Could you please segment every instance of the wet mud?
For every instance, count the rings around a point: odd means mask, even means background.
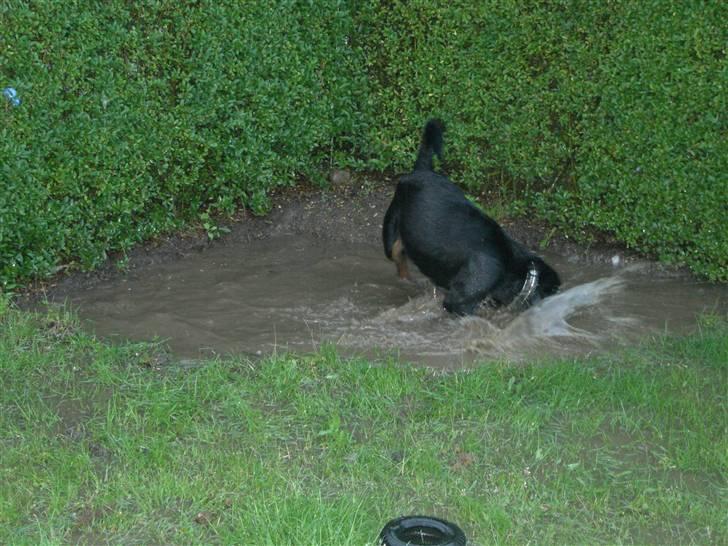
[[[394,265],[384,257],[380,239],[382,217],[391,198],[394,182],[359,177],[326,191],[287,191],[276,196],[274,209],[267,217],[241,217],[227,226],[231,232],[213,243],[203,234],[180,235],[134,251],[125,261],[121,271],[113,260],[97,273],[65,277],[41,292],[50,302],[71,304],[92,331],[105,338],[141,340],[163,338],[175,354],[186,359],[238,353],[265,354],[275,351],[310,351],[324,343],[334,343],[344,353],[379,358],[392,357],[449,370],[492,358],[514,360],[549,355],[569,355],[604,351],[663,331],[682,332],[693,330],[700,312],[726,313],[728,298],[727,286],[707,283],[642,258],[605,239],[587,249],[529,222],[502,222],[509,233],[534,249],[548,236],[548,247],[541,252],[563,277],[563,291],[521,314],[485,309],[477,317],[455,318],[441,310],[442,296],[421,275],[412,283],[398,280]]]

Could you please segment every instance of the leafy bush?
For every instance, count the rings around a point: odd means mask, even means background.
[[[162,0],[135,3],[117,1],[79,6],[49,1],[17,2],[0,6],[0,23],[3,29],[3,54],[0,58],[0,86],[16,87],[23,103],[14,109],[6,100],[1,105],[0,278],[3,282],[51,274],[60,263],[77,260],[83,267],[93,267],[111,251],[123,251],[133,244],[215,211],[230,212],[242,205],[263,213],[268,206],[266,191],[276,185],[293,183],[296,174],[315,174],[334,149],[357,153],[351,134],[361,133],[360,104],[367,84],[346,38],[352,24],[348,11],[336,0],[318,2],[288,1],[271,2],[202,1],[187,5]]]
[[[431,115],[441,115],[450,125],[446,152],[449,172],[470,189],[497,189],[504,198],[524,198],[535,213],[576,234],[586,226],[610,231],[631,246],[685,264],[714,279],[728,279],[727,164],[724,21],[728,19],[728,4],[715,2],[553,0],[548,2],[389,0],[199,1],[183,5],[166,0],[73,4],[24,0],[0,5],[1,44],[0,87],[14,86],[23,102],[18,108],[0,98],[0,284],[49,275],[64,263],[93,267],[110,252],[125,250],[138,242],[197,220],[213,233],[212,216],[244,206],[265,213],[269,188],[305,177],[317,179],[328,161],[398,170],[410,167],[424,120]]]
[[[656,253],[664,260],[689,264],[697,271],[715,279],[728,279],[728,231],[726,201],[728,193],[728,142],[725,137],[728,102],[723,21],[728,19],[726,3],[586,1],[514,2],[453,0],[449,2],[372,0],[359,10],[361,48],[365,49],[380,133],[371,137],[380,143],[383,161],[409,168],[420,127],[432,112],[451,122],[446,151],[452,173],[469,188],[498,188],[503,196],[525,196],[538,214],[577,234],[586,225],[610,231],[634,248]]]

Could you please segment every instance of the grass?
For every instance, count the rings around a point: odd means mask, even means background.
[[[385,521],[405,513],[428,513],[458,522],[472,544],[719,544],[728,542],[728,524],[725,516],[728,457],[726,406],[728,323],[722,318],[706,318],[697,334],[683,338],[664,337],[608,357],[546,361],[525,365],[490,362],[470,371],[443,375],[397,363],[342,359],[331,346],[309,356],[279,355],[256,362],[240,359],[209,361],[192,367],[179,364],[155,344],[108,345],[80,331],[75,318],[60,310],[45,315],[22,312],[0,305],[0,544],[128,544],[175,543],[372,545]]]

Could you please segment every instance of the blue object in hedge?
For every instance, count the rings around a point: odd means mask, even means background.
[[[18,96],[17,92],[14,88],[10,87],[6,87],[3,91],[3,95],[15,108],[21,104],[21,100]]]

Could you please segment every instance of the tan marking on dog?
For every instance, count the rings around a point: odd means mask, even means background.
[[[406,280],[410,279],[407,260],[401,239],[398,238],[392,245],[392,259],[397,266],[398,274],[401,279]]]

